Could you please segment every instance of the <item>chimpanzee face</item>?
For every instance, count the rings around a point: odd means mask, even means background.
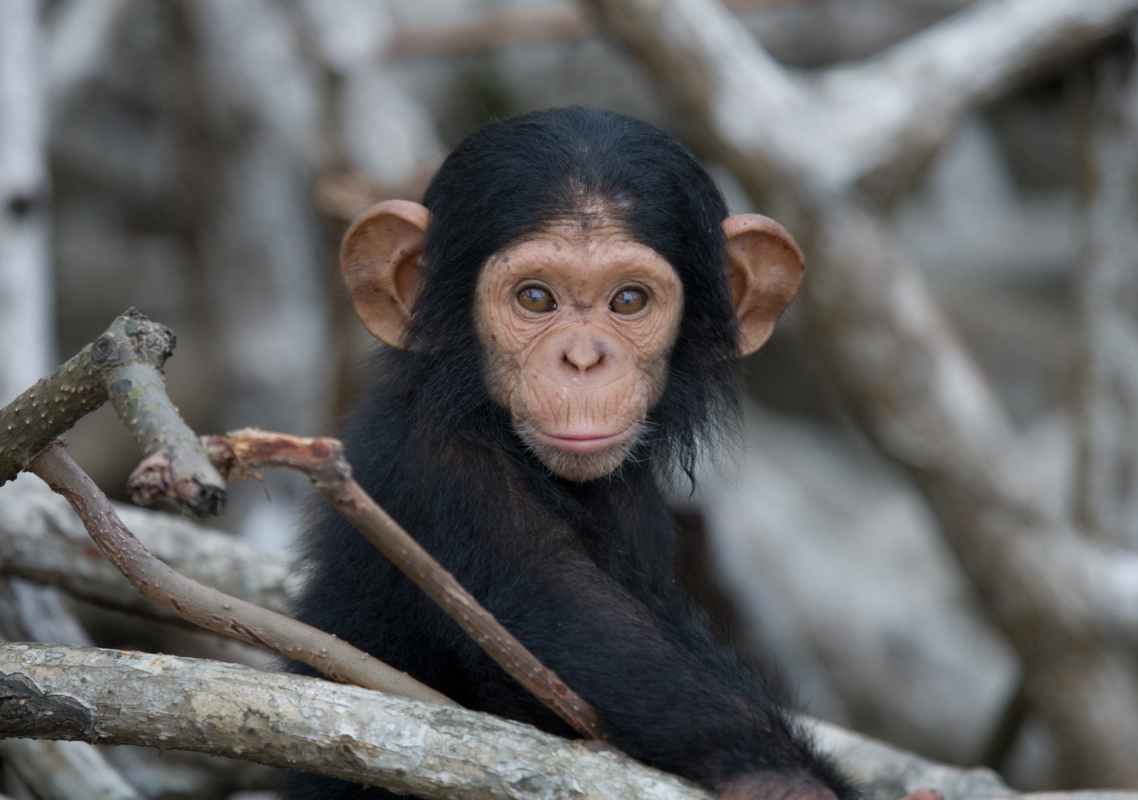
[[[604,477],[618,468],[644,433],[649,412],[663,394],[669,378],[669,361],[688,305],[701,301],[687,296],[676,270],[656,250],[630,236],[626,226],[600,201],[567,219],[556,219],[493,254],[480,267],[472,297],[474,332],[490,398],[508,412],[518,436],[549,470],[566,480],[583,481]],[[397,348],[403,348],[413,309],[420,298],[431,302],[432,282],[423,283],[418,273],[432,214],[422,205],[406,201],[386,201],[365,212],[346,234],[341,256],[345,279],[362,322],[377,338]],[[735,323],[720,322],[738,330],[738,355],[755,351],[767,340],[779,315],[793,298],[802,276],[802,256],[790,235],[774,221],[757,214],[731,216],[722,222],[727,264],[708,266],[720,270],[734,307]]]
[[[643,431],[649,410],[662,396],[668,373],[668,357],[678,332],[683,303],[682,285],[670,264],[650,248],[633,240],[599,205],[580,218],[560,221],[492,256],[483,269],[476,294],[475,321],[491,398],[509,412],[517,434],[546,467],[562,478],[581,482],[601,477],[618,468]]]

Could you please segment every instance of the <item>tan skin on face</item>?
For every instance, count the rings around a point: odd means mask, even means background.
[[[487,382],[494,400],[508,410],[520,436],[543,463],[562,478],[581,481],[602,477],[620,466],[641,432],[649,409],[661,398],[667,377],[668,358],[678,333],[683,301],[681,284],[671,265],[652,249],[632,240],[621,226],[597,211],[577,220],[561,222],[492,256],[479,279],[475,308],[477,332],[484,345]]]

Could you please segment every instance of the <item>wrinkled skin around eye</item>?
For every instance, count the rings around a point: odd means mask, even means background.
[[[682,286],[672,267],[652,249],[632,240],[620,226],[594,214],[586,228],[576,221],[557,224],[494,255],[488,261],[479,280],[476,303],[476,321],[491,397],[509,412],[518,435],[549,470],[566,479],[584,481],[602,477],[619,467],[642,432],[649,409],[661,398],[667,378],[668,360],[678,330],[682,306]]]

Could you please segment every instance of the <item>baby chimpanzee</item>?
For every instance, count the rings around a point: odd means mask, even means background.
[[[784,228],[761,215],[728,216],[721,193],[691,153],[660,129],[619,114],[579,107],[533,113],[494,123],[471,135],[447,158],[419,204],[396,200],[375,205],[353,224],[344,241],[341,264],[358,313],[370,332],[389,345],[379,356],[378,382],[355,412],[343,438],[358,481],[528,648],[598,711],[614,745],[650,765],[688,777],[731,798],[855,799],[857,791],[812,748],[764,682],[716,644],[676,587],[672,566],[675,534],[659,486],[676,468],[691,474],[700,449],[737,415],[736,360],[764,344],[802,278],[802,254]],[[305,556],[311,575],[299,618],[353,643],[467,706],[571,737],[573,731],[504,673],[466,634],[349,525],[329,510],[309,530]],[[387,797],[389,793],[314,776],[295,776],[289,798]]]

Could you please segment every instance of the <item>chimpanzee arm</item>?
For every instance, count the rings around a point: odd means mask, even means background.
[[[761,680],[711,640],[701,619],[674,599],[653,611],[598,568],[586,555],[567,540],[561,547],[527,563],[517,562],[501,568],[525,569],[524,577],[501,575],[485,599],[490,610],[542,660],[598,710],[616,746],[647,763],[721,789],[742,776],[767,772],[789,786],[828,786],[842,798],[857,794],[824,760],[819,758]],[[491,679],[486,682],[482,705],[487,711],[519,717],[518,698]]]

